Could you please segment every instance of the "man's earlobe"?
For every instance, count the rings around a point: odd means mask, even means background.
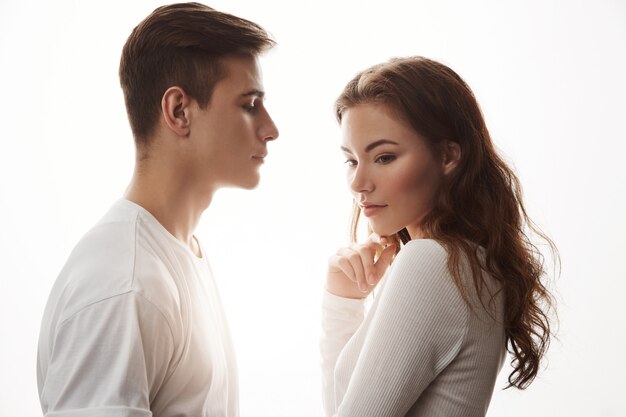
[[[190,98],[182,88],[174,86],[167,89],[162,98],[161,107],[163,117],[165,122],[169,129],[177,135],[185,137],[189,135],[190,130],[188,113],[189,111]]]
[[[443,174],[447,175],[452,172],[456,167],[460,161],[461,157],[461,152],[460,145],[456,142],[451,141],[447,141],[443,154]]]

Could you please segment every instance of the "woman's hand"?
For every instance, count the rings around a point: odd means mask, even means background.
[[[327,278],[327,290],[333,294],[342,297],[359,299],[364,298],[373,290],[384,274],[391,262],[395,253],[395,244],[389,244],[386,238],[382,238],[372,233],[365,244],[355,244],[340,249],[333,255],[329,259]],[[383,251],[375,262],[375,255],[378,250]]]

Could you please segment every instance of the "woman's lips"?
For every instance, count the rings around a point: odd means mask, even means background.
[[[363,212],[366,217],[370,217],[375,215],[379,213],[385,208],[388,206],[386,205],[362,205],[361,207]]]

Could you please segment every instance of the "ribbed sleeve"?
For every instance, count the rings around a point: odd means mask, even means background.
[[[327,415],[331,415],[335,406],[334,383],[334,368],[340,353],[343,348],[362,323],[364,316],[364,300],[345,298],[337,296],[325,291],[322,300],[322,336],[320,346],[321,356],[323,393],[323,404]]]
[[[427,404],[430,410],[437,410],[436,414],[449,417],[473,415],[464,413],[467,409],[455,393],[472,390],[470,374],[462,370],[445,378],[456,383],[446,383],[444,391],[436,391],[434,382],[442,372],[459,354],[467,337],[471,311],[461,296],[447,268],[447,252],[433,240],[416,240],[408,243],[399,253],[379,295],[367,317],[359,327],[362,306],[345,299],[326,297],[323,306],[323,319],[322,354],[324,403],[327,416],[350,417],[393,417],[420,415],[420,403]]]

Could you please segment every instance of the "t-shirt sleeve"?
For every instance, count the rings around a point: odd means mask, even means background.
[[[336,417],[404,417],[425,389],[459,352],[467,330],[468,309],[447,269],[447,255],[443,247],[431,240],[410,241],[399,253],[383,290],[346,392],[336,411]]]
[[[141,295],[134,292],[128,292],[95,303],[84,308],[60,323],[54,338],[47,371],[40,395],[44,415],[52,417],[105,416],[143,417],[151,416],[150,403],[167,376],[174,352],[174,342],[168,322],[155,305]]]
[[[322,398],[326,412],[335,405],[334,390],[334,370],[337,359],[341,351],[362,323],[364,316],[364,300],[345,298],[337,296],[325,290],[322,296],[322,332],[320,342],[322,377]]]

